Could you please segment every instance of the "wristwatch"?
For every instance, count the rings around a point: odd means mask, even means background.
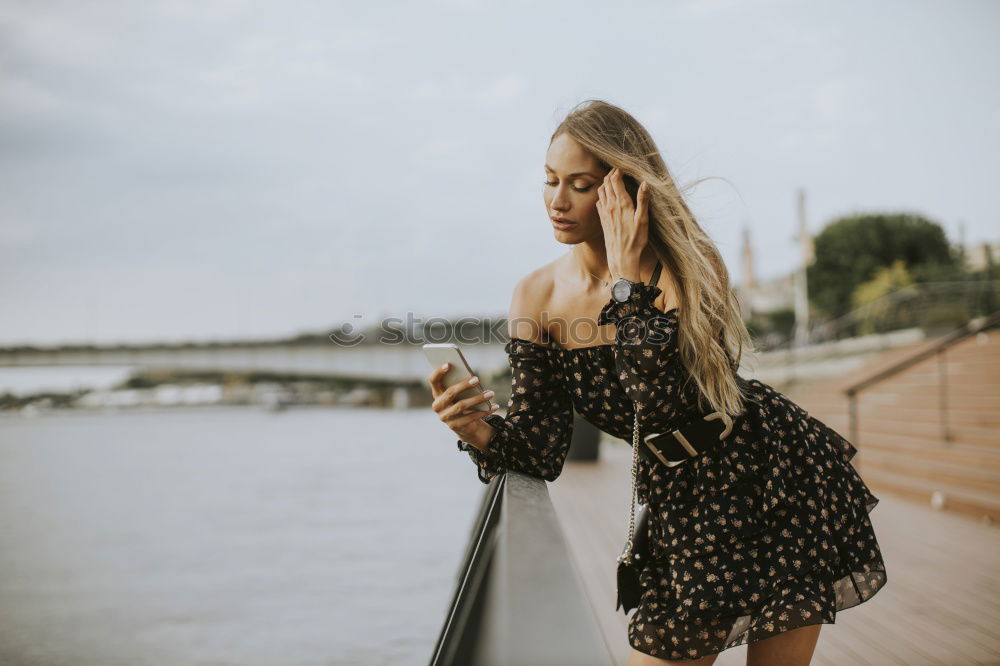
[[[644,283],[631,281],[625,278],[620,278],[612,284],[611,290],[613,299],[620,303],[626,302],[637,290]]]

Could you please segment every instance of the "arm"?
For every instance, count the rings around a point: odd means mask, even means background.
[[[659,309],[655,304],[662,291],[658,285],[662,280],[659,261],[647,285],[640,273],[642,256],[650,241],[648,228],[650,188],[648,183],[642,182],[637,191],[635,205],[625,185],[625,175],[620,168],[612,168],[598,190],[597,208],[603,227],[610,274],[640,283],[626,302],[620,304],[610,296],[598,317],[598,325],[612,324],[616,326],[616,362],[620,381],[632,400],[645,404],[656,385],[669,382],[671,362],[678,356],[676,310],[666,311]],[[657,395],[666,396],[672,387],[664,387]]]
[[[679,348],[677,337],[679,331],[678,308],[663,309],[665,300],[658,285],[644,284],[624,303],[618,303],[612,297],[600,312],[598,324],[614,324],[616,328],[616,363],[620,380],[631,398],[657,409],[669,400],[671,394],[683,389],[679,386],[668,386],[672,382],[676,384],[678,376],[687,376],[674,365],[679,362]],[[732,374],[737,375],[739,364],[726,352]],[[723,330],[717,337],[720,348],[724,348]],[[649,395],[658,396],[656,400],[649,401]],[[665,278],[661,277],[657,284],[663,284]]]
[[[485,447],[480,449],[459,439],[457,445],[459,450],[466,451],[477,466],[480,480],[488,484],[496,475],[512,470],[553,481],[559,476],[570,447],[573,429],[573,405],[561,372],[552,363],[550,347],[540,341],[542,334],[536,315],[539,297],[529,287],[532,281],[530,276],[519,283],[512,298],[508,323],[510,341],[505,345],[512,371],[512,389],[506,417],[492,414],[482,418],[495,430]]]
[[[662,309],[662,291],[657,285],[642,283],[626,302],[620,303],[610,297],[598,316],[598,325],[613,324],[616,328],[615,344],[617,348],[616,363],[620,380],[632,400],[647,404],[649,395],[668,396],[670,392],[665,386],[676,376],[671,365],[678,359],[679,351],[676,338],[678,330],[677,309],[673,308],[666,311]],[[661,275],[658,283],[667,278]]]

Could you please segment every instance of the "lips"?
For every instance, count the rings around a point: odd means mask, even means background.
[[[573,221],[563,218],[559,218],[554,216],[550,216],[554,226],[560,230],[567,230],[575,227],[577,223]]]

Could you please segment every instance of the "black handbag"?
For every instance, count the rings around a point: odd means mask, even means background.
[[[638,457],[640,453],[639,438],[639,419],[640,403],[636,401],[634,412],[635,419],[633,431],[631,477],[632,475],[632,490],[630,498],[630,510],[628,539],[624,549],[617,559],[617,596],[616,611],[623,607],[626,615],[640,604],[642,593],[640,581],[640,572],[646,561],[650,559],[649,531],[649,505],[642,505],[637,522],[635,516],[635,509],[637,485]],[[662,266],[658,260],[649,283],[655,285]]]
[[[618,557],[617,576],[617,601],[616,610],[623,607],[626,614],[632,609],[638,606],[642,593],[640,581],[640,571],[644,562],[649,558],[648,522],[649,518],[649,509],[648,505],[642,505],[636,523],[636,528],[633,538],[632,558],[630,562],[625,561],[624,553]]]
[[[637,473],[639,450],[639,404],[636,402],[633,433],[632,478],[632,493],[630,497],[629,535],[623,552],[618,556],[617,577],[617,600],[616,611],[623,607],[626,614],[632,609],[638,606],[641,598],[640,572],[649,555],[649,543],[648,534],[649,512],[648,504],[642,506],[637,522],[634,514],[637,484]]]

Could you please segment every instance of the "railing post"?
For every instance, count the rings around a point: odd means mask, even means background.
[[[849,427],[850,438],[853,445],[858,448],[859,430],[857,408],[857,392],[853,389],[848,391],[848,405]]]
[[[952,438],[948,425],[948,409],[947,378],[945,352],[945,348],[941,347],[938,352],[939,396],[939,401],[941,432],[942,439],[946,444],[950,442]]]
[[[942,441],[946,444],[950,443],[953,437],[949,427],[946,365],[944,355],[947,348],[965,339],[971,335],[1000,326],[1000,312],[994,312],[988,316],[974,319],[946,335],[931,347],[919,351],[874,374],[843,389],[844,393],[848,396],[849,406],[850,436],[855,446],[858,442],[858,433],[857,394],[862,391],[924,360],[928,360],[936,354],[938,358],[939,388],[939,408],[941,412],[941,429]]]

